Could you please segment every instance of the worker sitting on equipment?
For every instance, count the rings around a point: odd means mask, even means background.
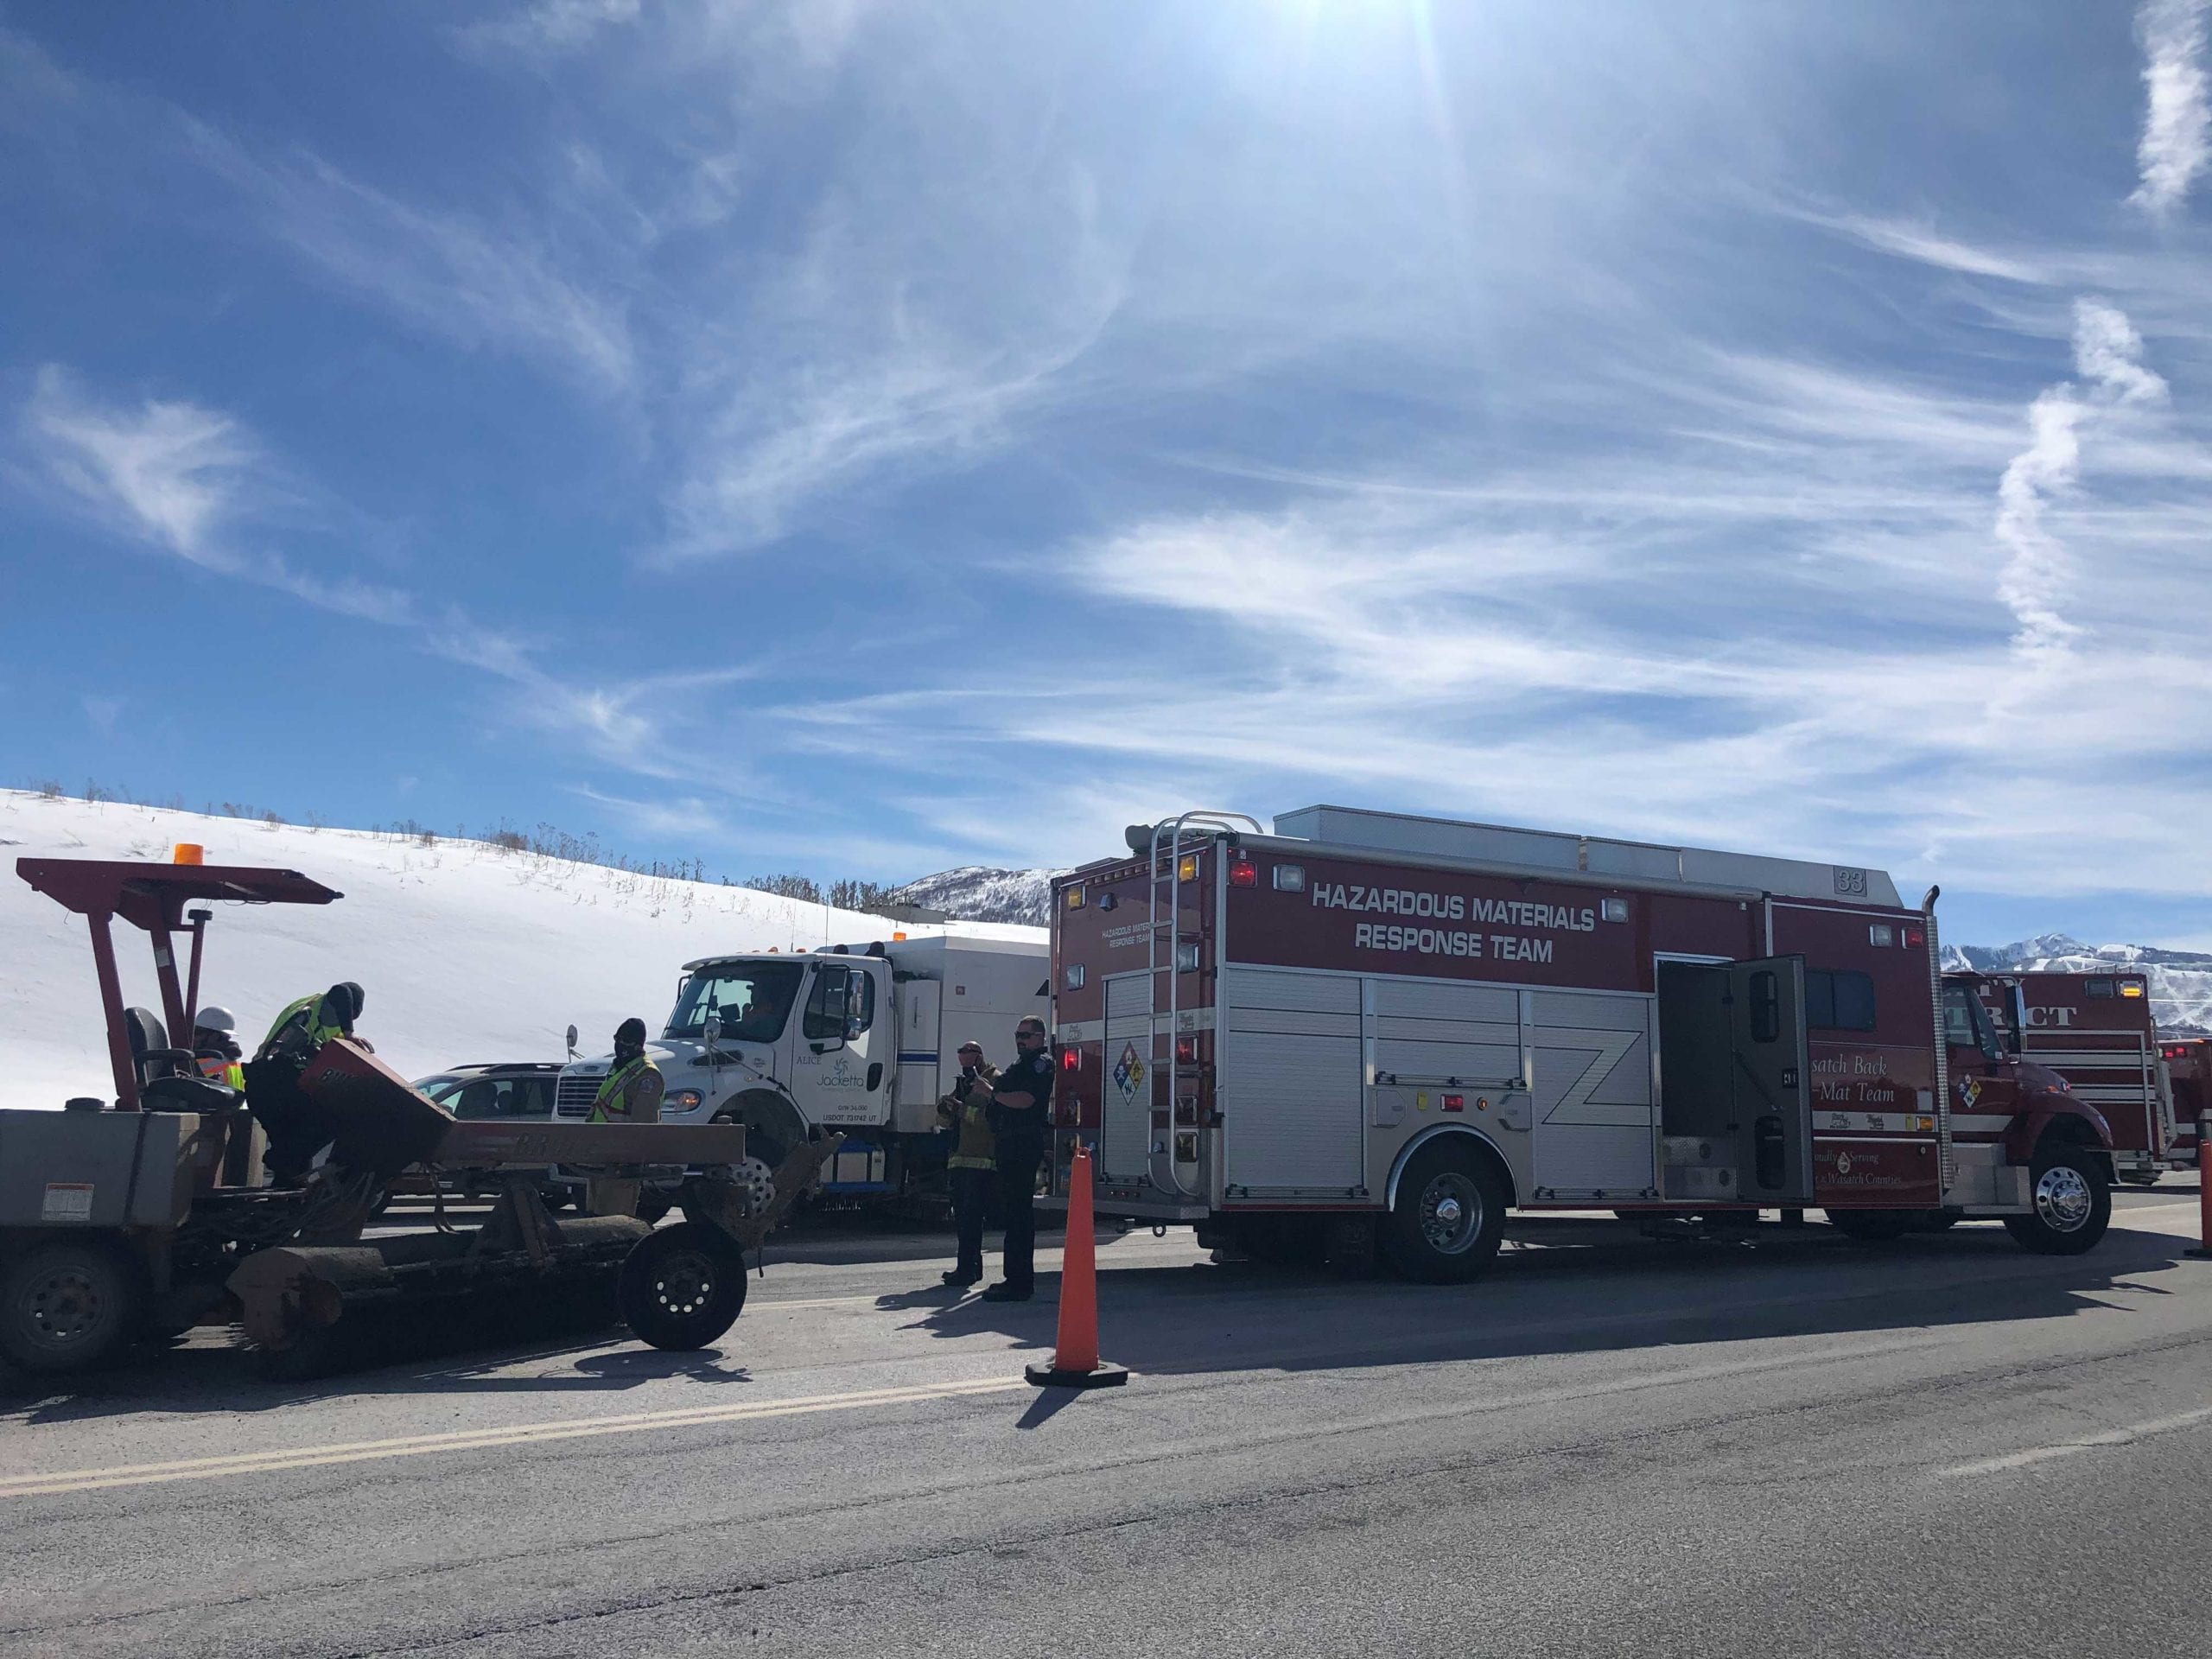
[[[646,1028],[643,1020],[632,1016],[622,1022],[614,1034],[613,1062],[596,1094],[587,1121],[593,1123],[658,1122],[664,1084],[663,1075],[645,1052]],[[637,1179],[593,1177],[588,1182],[587,1209],[601,1215],[635,1215],[643,1184]]]
[[[236,1020],[231,1011],[219,1006],[211,1005],[200,1008],[195,1015],[193,1042],[195,1064],[200,1076],[244,1093],[243,1052],[235,1039]]]
[[[327,991],[296,1000],[280,1013],[257,1052],[257,1059],[297,1058],[304,1066],[329,1039],[341,1035],[356,1039],[353,1027],[364,1005],[364,993],[359,984],[348,982],[333,985]]]

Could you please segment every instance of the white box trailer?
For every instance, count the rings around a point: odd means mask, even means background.
[[[684,964],[673,1009],[649,1052],[664,1076],[664,1122],[744,1123],[748,1128],[748,1176],[759,1184],[794,1147],[829,1131],[847,1138],[820,1183],[824,1192],[858,1198],[899,1196],[934,1180],[946,1152],[934,1104],[957,1077],[957,1046],[972,1038],[997,1065],[1013,1058],[1014,1026],[1023,1017],[1049,1018],[1048,948],[1045,930],[1007,926],[982,931],[826,946],[810,953],[752,952],[702,957]],[[556,1086],[556,1116],[584,1117],[612,1061],[603,1055],[566,1066]]]

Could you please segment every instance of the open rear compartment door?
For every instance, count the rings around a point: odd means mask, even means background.
[[[1793,956],[1719,963],[1662,960],[1656,969],[1661,1040],[1662,1195],[1669,1200],[1795,1208],[1810,1205],[1813,1193],[1809,1067],[1802,958]]]
[[[1813,1197],[1809,1061],[1805,1010],[1805,970],[1802,958],[1793,955],[1738,963],[1728,966],[1732,1080],[1743,1160],[1743,1193],[1745,1200],[1780,1208],[1808,1205]]]

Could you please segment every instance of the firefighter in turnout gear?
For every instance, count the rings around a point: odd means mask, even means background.
[[[995,1183],[995,1135],[989,1124],[990,1099],[1001,1073],[985,1059],[980,1043],[963,1042],[957,1053],[963,1071],[958,1084],[937,1102],[938,1117],[957,1137],[947,1160],[949,1185],[957,1237],[957,1255],[955,1268],[941,1276],[944,1283],[965,1289],[982,1279],[982,1237],[985,1216]]]
[[[664,1076],[645,1052],[646,1028],[641,1018],[625,1019],[613,1035],[613,1056],[608,1072],[597,1092],[587,1120],[590,1123],[632,1123],[658,1122],[664,1085]],[[635,1215],[643,1185],[639,1179],[593,1177],[588,1182],[588,1209],[599,1215]]]

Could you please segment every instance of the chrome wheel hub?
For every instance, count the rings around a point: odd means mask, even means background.
[[[2094,1207],[2094,1193],[2087,1179],[2077,1170],[2065,1164],[2048,1168],[2037,1180],[2033,1198],[2038,1217],[2055,1232],[2068,1233],[2077,1230],[2088,1222]]]
[[[1432,1178],[1421,1196],[1419,1219],[1424,1240],[1439,1255],[1457,1255],[1469,1249],[1481,1230],[1484,1218],[1483,1199],[1472,1179],[1460,1172],[1447,1171]]]

